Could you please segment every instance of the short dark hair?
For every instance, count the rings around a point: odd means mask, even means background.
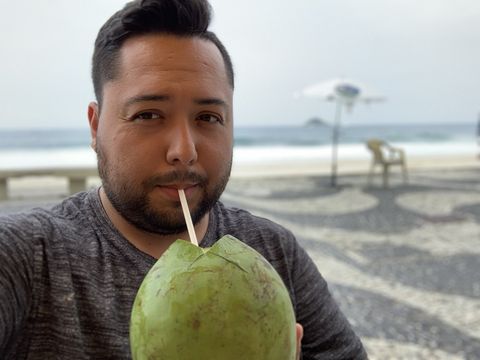
[[[226,49],[214,33],[208,30],[212,15],[211,7],[207,0],[135,0],[126,4],[124,8],[115,13],[100,29],[95,42],[92,64],[92,77],[95,95],[100,106],[102,102],[102,93],[104,84],[108,81],[114,80],[118,75],[119,53],[124,42],[130,37],[149,34],[166,34],[184,37],[198,37],[210,41],[216,45],[222,55],[230,85],[234,88],[234,73],[231,59]]]

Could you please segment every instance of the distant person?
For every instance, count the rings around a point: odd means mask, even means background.
[[[225,234],[232,234],[263,254],[281,275],[291,295],[298,323],[297,338],[304,359],[365,359],[366,355],[361,342],[329,293],[327,285],[310,258],[289,231],[274,223],[238,209],[226,208],[219,200],[229,178],[232,161],[233,135],[233,98],[234,78],[230,56],[213,32],[209,32],[210,8],[206,0],[153,0],[131,2],[109,19],[99,31],[94,50],[92,74],[96,100],[87,107],[93,148],[96,152],[102,187],[73,195],[51,209],[35,209],[26,213],[3,216],[0,221],[0,358],[57,359],[130,359],[129,336],[129,319],[136,292],[147,272],[176,238],[188,239],[177,191],[184,188],[190,205],[196,232],[202,247],[208,247]]]

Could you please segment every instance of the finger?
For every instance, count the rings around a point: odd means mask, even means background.
[[[297,323],[296,326],[296,334],[297,346],[296,359],[298,360],[300,359],[301,349],[301,341],[303,337],[303,326]]]

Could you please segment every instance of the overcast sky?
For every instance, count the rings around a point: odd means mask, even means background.
[[[345,123],[475,123],[480,111],[480,0],[252,0],[211,0],[215,12],[213,28],[230,51],[236,71],[235,118],[236,125],[276,125],[303,124],[307,119],[315,116],[330,120],[335,112],[333,104],[311,99],[296,99],[293,94],[312,84],[342,76],[356,79],[372,87],[387,97],[386,103],[367,106],[360,104],[345,119]],[[86,108],[93,95],[90,79],[90,61],[94,39],[99,28],[111,14],[126,2],[118,0],[34,0],[14,1],[0,0],[0,76],[0,128],[87,127]]]

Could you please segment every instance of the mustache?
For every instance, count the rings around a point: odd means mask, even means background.
[[[173,171],[163,174],[158,174],[153,176],[145,181],[144,185],[151,187],[166,185],[174,183],[195,183],[201,185],[207,182],[207,177],[192,171]]]

